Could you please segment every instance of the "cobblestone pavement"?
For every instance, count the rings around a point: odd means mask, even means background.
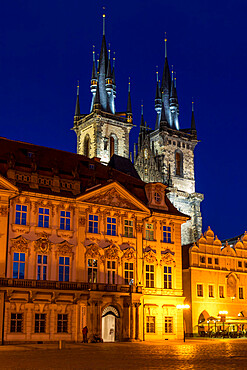
[[[214,369],[247,369],[247,340],[235,339],[236,340],[228,339],[220,340],[187,340],[185,343],[181,342],[160,342],[152,343],[148,342],[138,343],[114,343],[92,344],[66,344],[64,349],[58,350],[56,345],[34,345],[0,346],[0,369],[102,369],[136,369]]]

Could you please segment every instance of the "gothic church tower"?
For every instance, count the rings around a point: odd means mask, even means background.
[[[108,164],[112,155],[116,154],[123,157],[129,158],[129,132],[133,126],[132,121],[132,115],[130,93],[130,82],[129,86],[127,108],[126,112],[116,113],[115,102],[116,94],[115,71],[115,60],[113,57],[113,67],[111,67],[111,61],[110,50],[107,51],[105,32],[105,14],[103,14],[103,33],[100,57],[96,67],[95,52],[93,49],[93,61],[91,81],[91,89],[92,95],[91,110],[89,114],[81,114],[79,102],[79,85],[77,88],[77,97],[73,129],[76,133],[77,137],[77,153],[85,155],[90,158],[98,157],[103,164]]]
[[[192,104],[192,112],[191,127],[187,129],[181,129],[179,125],[179,109],[176,85],[176,78],[170,72],[167,55],[167,41],[165,38],[165,60],[161,84],[160,86],[157,71],[157,80],[155,101],[156,119],[155,130],[150,130],[145,123],[144,125],[143,110],[138,141],[138,151],[134,150],[135,156],[135,167],[142,180],[148,182],[162,182],[168,185],[170,191],[168,197],[176,208],[183,213],[189,215],[191,219],[182,225],[182,245],[192,243],[198,239],[202,230],[202,219],[200,209],[200,204],[203,199],[203,195],[195,191],[194,160],[194,149],[198,142],[194,114],[194,107]]]

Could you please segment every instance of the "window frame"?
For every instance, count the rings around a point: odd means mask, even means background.
[[[23,333],[24,319],[24,314],[19,312],[11,312],[10,315],[10,333]],[[12,323],[14,323],[14,329],[16,330],[12,330],[13,326],[12,327]],[[15,315],[15,318],[12,318],[12,315]],[[19,319],[18,317],[19,315]]]
[[[46,332],[47,320],[47,314],[41,313],[35,313],[34,318],[34,333],[43,334],[47,333]],[[41,324],[44,323],[44,325]]]
[[[124,237],[133,238],[134,236],[134,222],[133,220],[125,219],[124,218],[123,225],[123,235]],[[132,236],[131,233],[128,231],[132,230]],[[128,223],[132,223],[131,225]],[[127,226],[126,224],[127,221]]]
[[[172,228],[171,226],[163,225],[162,230],[162,239],[163,243],[172,243]]]
[[[58,281],[61,282],[68,282],[70,281],[71,265],[71,260],[70,256],[58,256]],[[68,272],[66,272],[66,267],[68,267]],[[63,278],[61,281],[60,276],[64,277]],[[69,264],[65,263],[68,261],[69,261]],[[63,263],[59,263],[62,262],[62,258],[63,259]],[[62,272],[59,271],[63,270],[62,271]],[[61,266],[61,270],[60,268]]]
[[[43,207],[39,207],[38,210],[38,227],[45,228],[50,228],[50,224],[51,220],[50,218],[51,212],[50,208]],[[44,213],[41,213],[40,210],[44,210]],[[47,227],[47,222],[48,222],[48,226]],[[48,218],[48,221],[47,220],[46,218]],[[46,212],[47,211],[49,212]]]
[[[26,271],[26,254],[25,252],[21,252],[15,251],[13,252],[12,261],[12,278],[15,279],[25,279]],[[15,266],[19,266],[17,268],[17,278],[15,275],[14,277],[15,271]],[[19,255],[19,258],[20,259],[15,260],[15,255]],[[23,256],[24,256],[24,260],[21,260],[20,257]],[[23,271],[20,271],[20,267],[22,270],[22,266],[24,266],[24,267]],[[23,277],[20,277],[20,273],[22,274],[23,272]]]
[[[87,258],[87,282],[90,283],[97,283],[98,281],[98,259],[91,258]],[[91,282],[89,276],[89,275],[89,271],[91,271]],[[89,261],[92,261],[92,265],[90,267],[89,265]],[[96,266],[93,265],[94,262],[96,262]],[[93,273],[96,271],[96,274]],[[95,280],[94,282],[94,278],[96,278]]]
[[[155,286],[155,265],[153,264],[146,264],[145,267],[145,284],[146,288],[154,288]],[[153,271],[151,270],[150,269],[151,266],[153,269]],[[147,278],[148,276],[148,280]]]
[[[174,333],[174,329],[173,316],[165,316],[164,319],[164,333],[167,334],[172,334]]]
[[[107,284],[117,284],[117,261],[115,260],[106,260],[106,270]]]
[[[164,276],[164,289],[172,289],[172,266],[166,265],[164,265],[163,274]],[[165,279],[166,276],[167,279]],[[167,271],[164,270],[166,269]],[[170,269],[170,273],[169,271]]]
[[[126,285],[130,285],[130,283],[133,278],[134,281],[134,264],[133,262],[129,262],[125,261],[124,264],[124,284]],[[132,264],[132,269],[130,269],[130,265]],[[127,269],[126,267],[127,264]],[[130,276],[133,275],[132,277]],[[128,283],[127,281],[128,279]]]
[[[238,298],[242,300],[244,299],[244,287],[243,286],[239,286],[238,293]],[[241,295],[240,293],[241,290]]]
[[[214,285],[213,284],[209,284],[208,287],[208,297],[211,298],[215,298],[214,291]]]
[[[99,234],[99,215],[91,213],[89,214],[88,215],[88,233]],[[96,218],[98,219],[95,219]]]
[[[68,333],[69,319],[69,317],[67,313],[65,314],[57,314],[57,333]],[[59,322],[61,322],[61,326],[59,326]],[[64,330],[64,326],[65,328],[67,330]]]
[[[71,215],[71,211],[64,210],[60,210],[59,224],[60,230],[69,231],[71,231],[71,226],[72,220]],[[62,226],[62,220],[64,220],[64,224]],[[64,212],[64,215],[61,214]],[[67,224],[68,219],[69,221]],[[69,216],[67,215],[68,213],[69,215]]]
[[[117,236],[117,218],[115,217],[111,217],[107,216],[106,221],[106,235],[113,236]],[[115,222],[112,221],[115,220]],[[114,229],[115,226],[115,231]]]
[[[37,275],[36,273],[37,280],[41,280],[44,281],[48,280],[48,255],[44,254],[42,254],[38,253],[37,256]],[[41,262],[39,262],[39,258],[41,255]],[[44,261],[44,257],[46,257],[46,264]],[[42,275],[42,278],[39,278],[39,274]],[[42,271],[39,272],[39,266]],[[44,268],[46,268],[46,272],[44,272]],[[44,278],[44,273],[46,276],[45,280]]]
[[[156,240],[155,239],[154,230],[154,223],[150,223],[146,222],[145,225],[145,240],[152,241]],[[149,228],[149,226],[152,226],[152,228]],[[149,236],[152,235],[152,238]]]
[[[155,334],[156,332],[156,317],[151,315],[147,315],[149,316],[146,316],[146,334]]]
[[[204,287],[202,283],[197,283],[196,286],[196,293],[197,297],[201,297],[200,298],[204,297]],[[198,293],[199,291],[198,287],[200,287],[198,286],[202,287],[201,292],[203,293],[199,295]]]
[[[17,203],[16,205],[15,203],[15,214],[14,223],[17,225],[26,226],[28,225],[27,221],[28,211],[28,206],[25,204],[21,204]],[[19,222],[17,222],[17,213],[20,214],[20,218]],[[24,220],[25,218],[25,223],[21,222],[23,221],[23,217],[25,214]],[[22,208],[19,210],[17,210],[17,206],[18,207]],[[23,207],[26,207],[26,211],[23,210]]]
[[[219,285],[219,298],[222,298],[220,299],[225,298],[225,289],[224,285]],[[221,296],[220,288],[222,288],[222,293],[223,293]]]

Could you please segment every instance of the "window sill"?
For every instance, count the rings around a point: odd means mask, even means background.
[[[57,236],[67,238],[72,238],[74,233],[74,231],[72,230],[66,230],[58,229],[57,232]]]
[[[38,226],[35,228],[35,232],[38,233],[43,233],[50,234],[52,233],[52,229],[51,228],[39,227]]]
[[[29,233],[30,230],[30,226],[28,225],[23,225],[15,224],[10,225],[12,226],[12,230],[13,232],[22,233],[22,234],[25,233]]]
[[[166,244],[170,244],[168,245],[173,244],[174,244],[174,241],[172,241],[170,242],[161,240],[160,242]]]

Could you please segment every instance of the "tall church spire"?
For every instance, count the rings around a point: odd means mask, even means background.
[[[76,105],[75,112],[75,116],[80,116],[80,112],[79,97],[79,82],[78,80],[77,87],[77,94]]]
[[[127,109],[126,114],[127,118],[127,122],[132,122],[132,109],[131,102],[130,87],[130,78],[129,76],[128,90],[128,94]]]
[[[197,134],[195,122],[194,111],[194,100],[192,97],[192,109],[191,124],[191,133],[195,135],[196,136]]]
[[[95,60],[95,47],[93,44],[93,65],[92,69],[91,84],[90,88],[92,93],[92,97],[90,113],[91,111],[92,113],[94,101],[97,87],[97,76]]]
[[[106,78],[108,62],[107,50],[105,34],[105,14],[103,14],[103,32],[101,48],[99,63],[99,73],[98,78],[99,90],[100,102],[103,110],[107,112],[108,105],[107,98],[106,85],[105,87],[106,82]]]

